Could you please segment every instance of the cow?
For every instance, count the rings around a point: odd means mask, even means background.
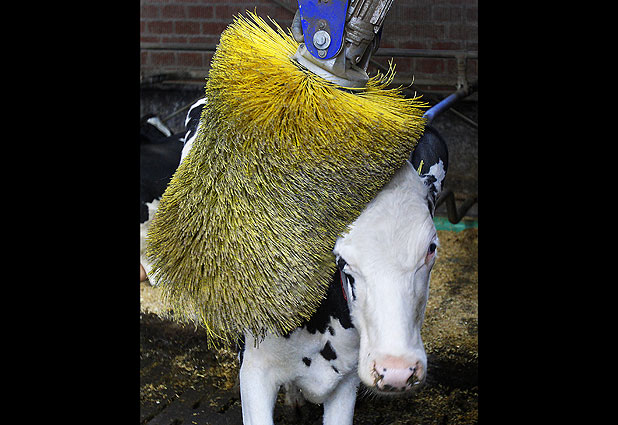
[[[148,114],[140,120],[140,225],[149,220],[148,204],[161,198],[174,172],[178,166],[183,145],[181,135],[175,135],[156,115]]]
[[[436,201],[441,192],[448,165],[448,150],[445,142],[433,127],[427,126],[412,155],[335,243],[332,258],[337,267],[325,297],[311,318],[289,333],[281,336],[270,334],[257,339],[251,334],[245,334],[239,351],[240,371],[239,376],[243,425],[273,425],[273,411],[277,394],[282,386],[286,391],[286,404],[301,405],[306,401],[324,404],[323,424],[328,425],[352,425],[357,391],[361,383],[375,393],[389,395],[413,393],[425,380],[427,372],[427,359],[420,333],[428,297],[430,274],[437,256],[439,242],[433,220]],[[181,160],[187,155],[197,134],[201,111],[206,102],[203,98],[192,106],[187,116]]]
[[[323,424],[328,425],[352,424],[357,390],[360,383],[378,394],[404,394],[418,388],[425,380],[427,372],[427,359],[420,333],[428,297],[430,273],[436,259],[439,243],[433,220],[436,200],[442,188],[448,164],[448,150],[445,142],[433,127],[427,128],[410,158],[349,227],[349,231],[337,239],[333,251],[333,258],[337,266],[325,299],[311,318],[289,334],[282,336],[268,335],[258,342],[251,334],[245,334],[240,355],[240,384],[243,425],[273,425],[273,410],[278,390],[283,386],[286,391],[286,403],[301,405],[306,400],[324,405]]]
[[[183,148],[187,145],[187,140],[193,140],[196,132],[201,110],[199,101],[190,108],[185,121],[185,127],[187,131],[175,134],[154,114],[149,114],[141,118],[140,123],[140,268],[140,281],[146,280],[151,267],[145,256],[146,245],[145,240],[152,219],[159,205],[159,201],[171,179],[173,174],[181,161]]]

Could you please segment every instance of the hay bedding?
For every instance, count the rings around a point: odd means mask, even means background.
[[[375,397],[361,390],[356,404],[355,425],[454,424],[473,424],[478,422],[478,229],[467,229],[459,232],[438,231],[440,242],[439,256],[432,273],[430,293],[422,333],[429,361],[427,384],[412,398]],[[222,415],[239,415],[240,407],[237,384],[238,365],[235,351],[229,349],[209,350],[205,341],[206,334],[188,325],[181,325],[170,321],[170,312],[160,301],[159,290],[143,282],[140,286],[141,316],[140,369],[140,402],[142,423],[162,412],[186,391],[203,392],[211,407]],[[275,423],[279,425],[304,424],[321,424],[322,407],[308,404],[301,409],[301,417],[283,405],[283,398],[280,394],[275,411]],[[197,415],[194,423],[201,423]]]

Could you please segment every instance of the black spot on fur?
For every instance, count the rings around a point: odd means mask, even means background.
[[[302,359],[303,363],[304,362],[306,366],[310,366],[312,361],[310,358],[304,357]]]
[[[333,349],[329,341],[328,340],[324,347],[320,352],[321,355],[327,360],[335,360],[337,357],[336,353]]]
[[[435,203],[437,202],[438,192],[438,186],[442,187],[443,181],[437,182],[437,176],[430,174],[430,167],[442,161],[445,173],[447,172],[448,166],[448,146],[437,130],[431,126],[427,124],[423,135],[419,140],[409,160],[416,171],[421,167],[419,174],[425,185],[429,187],[427,204],[432,217],[434,216]]]
[[[429,198],[427,198],[427,205],[428,209],[430,212],[431,217],[433,218],[434,216],[435,207],[433,206],[435,205],[433,201]]]
[[[346,265],[347,264],[343,258],[338,257],[337,264],[339,268],[340,274],[340,279],[345,279],[342,281],[342,285],[347,288],[348,283],[352,292],[352,296],[353,300],[356,300],[355,289],[355,282],[354,277],[348,274],[343,271]]]
[[[423,136],[419,140],[409,159],[415,170],[418,170],[422,159],[423,163],[420,174],[423,175],[428,175],[430,167],[442,160],[445,173],[448,168],[448,146],[438,131],[430,125],[426,125]],[[432,183],[436,181],[435,177],[432,182]]]
[[[331,366],[333,370],[337,373],[339,373],[338,369],[334,366]]]
[[[321,303],[311,318],[300,325],[300,328],[306,327],[307,331],[314,334],[318,331],[322,334],[326,332],[331,318],[338,319],[344,329],[354,328],[352,323],[348,306],[343,294],[339,270],[337,269],[334,273],[325,298]],[[282,336],[289,338],[292,331]]]
[[[334,336],[335,334],[335,333],[334,329],[330,326],[328,326],[328,330],[331,335]]]

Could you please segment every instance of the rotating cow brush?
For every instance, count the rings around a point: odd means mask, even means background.
[[[173,176],[150,227],[147,254],[152,264],[151,279],[161,286],[165,297],[179,318],[192,320],[208,329],[211,344],[233,340],[244,331],[259,336],[269,332],[281,335],[294,329],[313,314],[324,297],[336,265],[331,251],[336,240],[409,156],[422,133],[424,121],[418,98],[406,99],[399,89],[386,89],[394,75],[394,71],[370,79],[364,88],[344,88],[319,77],[291,58],[299,46],[290,32],[286,33],[272,20],[273,27],[255,14],[247,12],[247,17],[239,16],[222,33],[205,87],[206,103],[197,137],[190,151]]]

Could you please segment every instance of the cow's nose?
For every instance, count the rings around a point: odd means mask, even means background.
[[[420,361],[413,361],[400,357],[389,357],[391,356],[375,361],[374,371],[374,375],[376,379],[375,384],[378,389],[384,391],[406,391],[412,388],[413,385],[423,380],[424,371]]]

